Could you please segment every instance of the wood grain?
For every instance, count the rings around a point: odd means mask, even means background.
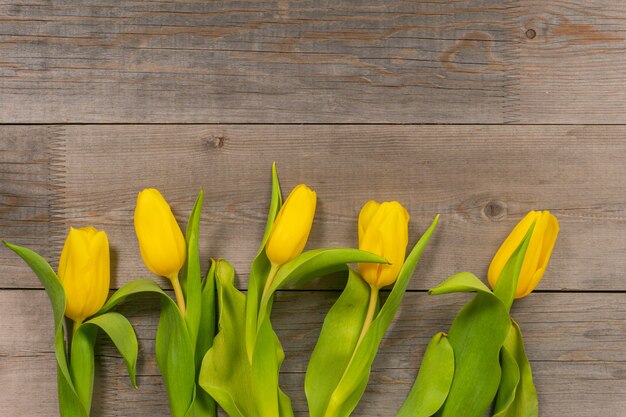
[[[626,109],[626,3],[607,0],[551,0],[542,2],[483,0],[412,2],[343,1],[325,2],[306,0],[195,2],[102,1],[98,3],[36,0],[0,2],[0,47],[0,102],[6,111],[0,112],[0,123],[161,123],[526,123],[623,123]]]
[[[207,193],[201,226],[201,258],[205,267],[210,257],[226,257],[237,268],[241,287],[246,288],[246,277],[263,232],[270,191],[270,165],[276,160],[285,194],[300,181],[308,183],[318,192],[319,206],[308,248],[356,246],[356,221],[359,209],[369,199],[401,201],[411,213],[410,241],[414,243],[436,214],[441,213],[441,223],[410,287],[414,289],[428,289],[450,275],[465,269],[484,277],[492,255],[515,224],[530,209],[548,209],[558,216],[562,230],[547,274],[538,289],[543,290],[626,290],[621,271],[626,270],[625,164],[626,126],[307,126],[169,125],[165,126],[74,126],[9,128],[17,136],[29,137],[43,147],[52,138],[58,151],[52,198],[44,195],[43,206],[35,213],[23,207],[14,211],[9,203],[0,214],[2,224],[10,224],[5,235],[18,244],[52,247],[45,252],[55,264],[68,226],[93,225],[108,232],[112,249],[114,287],[147,274],[140,257],[132,223],[136,195],[143,187],[157,187],[165,194],[183,226],[200,186]],[[40,287],[38,281],[5,247],[1,247],[0,287]],[[30,201],[47,186],[36,180],[15,186],[13,182],[0,182],[2,201]],[[342,283],[324,279],[313,288],[340,288]],[[33,160],[36,171],[47,172],[48,159]],[[6,155],[18,162],[5,166],[19,166],[20,153]],[[55,219],[57,226],[51,231],[46,219]]]
[[[626,404],[626,342],[623,337],[626,331],[626,294],[535,294],[515,304],[512,315],[521,323],[540,398],[540,417],[587,417],[591,416],[622,417]],[[56,413],[55,369],[52,325],[47,298],[42,290],[0,291],[0,320],[3,336],[0,340],[0,380],[11,382],[0,391],[0,415],[20,417],[50,416]],[[426,344],[434,333],[448,328],[455,314],[469,296],[459,295],[432,297],[422,293],[408,293],[396,318],[384,340],[374,366],[369,386],[355,416],[392,416],[407,394],[414,379]],[[130,317],[138,334],[140,346],[138,373],[139,391],[134,391],[131,387],[121,359],[108,340],[102,337],[97,360],[97,382],[93,416],[168,416],[167,399],[154,358],[154,340],[159,301],[154,298],[139,298],[127,304],[121,311]],[[275,302],[273,321],[286,352],[286,359],[282,371],[282,385],[292,398],[297,415],[306,416],[306,404],[302,387],[308,358],[316,340],[325,314],[337,297],[337,292],[281,292]]]
[[[34,126],[27,128],[15,126],[3,126],[0,131],[0,239],[10,241],[18,241],[36,251],[49,260],[58,256],[57,249],[61,243],[54,240],[65,233],[64,223],[57,221],[57,213],[54,207],[57,202],[59,187],[57,175],[63,157],[62,150],[58,148],[55,138],[59,129],[53,126]],[[1,275],[18,285],[31,286],[27,283],[33,278],[32,272],[26,271],[23,262],[8,250],[0,250]]]

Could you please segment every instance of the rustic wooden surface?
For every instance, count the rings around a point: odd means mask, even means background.
[[[136,192],[149,185],[162,189],[183,224],[200,187],[206,191],[200,252],[205,266],[210,256],[227,258],[237,267],[239,288],[246,289],[249,264],[261,236],[268,203],[270,163],[277,161],[284,191],[303,181],[317,190],[320,202],[309,247],[356,245],[357,210],[368,199],[399,199],[411,212],[410,240],[415,241],[437,212],[442,221],[410,285],[410,289],[375,362],[370,385],[355,416],[392,416],[410,388],[426,343],[435,332],[447,329],[466,296],[427,297],[424,291],[456,271],[470,270],[482,277],[498,245],[521,216],[530,209],[549,209],[558,216],[562,230],[549,268],[536,293],[514,305],[513,314],[521,323],[538,390],[541,417],[626,416],[626,185],[626,3],[607,0],[498,1],[494,0],[409,2],[319,1],[124,2],[0,1],[0,238],[35,249],[56,265],[67,227],[91,224],[108,231],[112,248],[112,287],[149,274],[142,265],[131,223]],[[25,265],[4,247],[0,251],[0,416],[48,417],[57,413],[51,313],[45,292]],[[99,348],[94,416],[168,416],[167,399],[154,359],[154,339],[158,302],[149,296],[123,306],[140,336],[139,391],[132,390],[119,356],[104,337]],[[338,295],[342,279],[334,277],[313,282],[305,289],[281,291],[275,305],[274,321],[287,354],[281,380],[300,417],[307,414],[302,388],[306,364],[326,312]]]
[[[626,3],[612,0],[551,0],[547,1],[497,0],[407,2],[397,1],[267,1],[159,2],[106,0],[95,3],[67,1],[0,2],[2,58],[0,62],[0,104],[12,110],[0,112],[1,123],[126,122],[152,122],[248,123],[252,122],[477,123],[625,123],[626,99],[623,69],[626,63]]]

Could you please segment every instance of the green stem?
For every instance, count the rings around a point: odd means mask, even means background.
[[[364,323],[358,340],[354,351],[355,353],[370,327],[374,317],[375,311],[378,301],[379,288],[370,286],[370,297],[368,309]]]
[[[177,272],[170,277],[168,277],[172,283],[173,288],[175,293],[176,301],[183,317],[185,317],[186,313],[186,309],[185,300],[183,295],[182,290],[178,276]]]
[[[272,263],[264,288],[262,296],[262,299],[266,298],[275,277],[280,266],[276,264]]]
[[[73,321],[72,330],[72,337],[76,336],[75,335],[82,323],[82,320],[75,320]]]
[[[266,280],[261,299],[260,308],[258,313],[257,322],[257,331],[260,326],[265,318],[267,307],[270,301],[271,297],[270,290],[274,279],[280,267],[281,266],[273,263],[272,264]]]

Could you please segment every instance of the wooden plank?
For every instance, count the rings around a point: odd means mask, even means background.
[[[0,133],[0,239],[19,242],[35,250],[48,259],[58,256],[56,249],[60,243],[54,239],[64,234],[64,224],[57,222],[57,214],[54,208],[60,188],[58,173],[63,152],[59,147],[56,138],[60,128],[53,126],[34,126],[26,128],[14,126],[3,126]],[[0,250],[0,260],[2,274],[14,283],[29,282],[32,278],[32,273],[24,269],[24,263],[8,250]]]
[[[559,217],[562,230],[549,270],[539,288],[545,290],[626,290],[621,271],[626,270],[625,190],[626,126],[613,126],[259,126],[168,125],[164,126],[66,126],[47,130],[63,153],[54,182],[59,186],[49,209],[60,225],[49,231],[46,221],[31,222],[27,209],[2,212],[3,225],[22,220],[31,225],[24,238],[9,235],[16,243],[53,242],[48,259],[56,262],[67,227],[91,224],[108,232],[112,249],[114,287],[147,274],[140,257],[132,223],[136,193],[144,187],[159,187],[170,202],[183,226],[200,186],[207,193],[201,226],[201,259],[206,267],[209,257],[229,259],[237,269],[242,289],[263,232],[270,191],[270,164],[277,161],[285,193],[300,182],[308,182],[319,194],[319,207],[308,248],[356,246],[356,221],[360,207],[369,199],[399,199],[413,215],[409,231],[413,243],[437,213],[442,213],[441,224],[410,287],[414,289],[429,289],[451,274],[467,269],[483,277],[496,249],[522,215],[530,209],[550,209]],[[6,248],[2,248],[0,287],[40,287],[36,279]],[[26,182],[19,190],[3,181],[0,185],[4,201],[17,192],[27,196],[42,186]],[[17,136],[30,137],[42,127],[19,127]],[[342,283],[327,280],[316,283],[316,288],[340,288]]]
[[[587,417],[591,416],[622,417],[626,404],[626,341],[621,337],[626,331],[626,294],[536,294],[515,303],[513,315],[521,324],[539,395],[541,417]],[[56,412],[55,365],[52,349],[53,334],[48,302],[42,290],[0,291],[0,354],[3,359],[0,365],[0,379],[12,382],[0,390],[0,415],[27,417],[50,416]],[[454,316],[468,296],[459,295],[432,297],[422,293],[409,293],[382,345],[374,366],[368,389],[355,415],[362,416],[392,416],[404,399],[414,379],[426,344],[434,333],[448,328]],[[108,340],[102,338],[97,361],[98,382],[95,391],[94,416],[168,416],[166,396],[154,358],[154,341],[158,302],[156,298],[141,298],[123,307],[122,312],[129,316],[139,336],[140,354],[138,377],[140,388],[136,391],[131,388],[121,359]],[[282,371],[282,385],[293,400],[297,415],[306,415],[306,404],[302,389],[306,364],[320,330],[324,315],[336,298],[336,292],[281,292],[275,303],[273,321],[286,352],[286,359]]]
[[[595,0],[581,2],[573,0],[534,2],[519,0],[511,11],[516,17],[516,38],[521,40],[513,52],[515,64],[511,76],[517,80],[511,84],[507,102],[510,111],[516,118],[513,122],[534,123],[626,123],[626,2]]]
[[[411,2],[337,1],[328,6],[315,1],[130,2],[102,1],[97,3],[60,1],[52,5],[42,0],[1,2],[0,9],[2,58],[0,62],[0,123],[118,122],[281,123],[521,123],[623,123],[626,108],[625,47],[626,3],[607,0],[552,0],[541,2],[484,0]]]

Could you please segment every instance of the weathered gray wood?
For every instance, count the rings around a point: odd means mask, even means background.
[[[540,399],[540,415],[546,417],[587,417],[591,416],[622,417],[626,404],[626,314],[626,294],[535,294],[516,303],[512,314],[521,323]],[[55,364],[52,349],[52,319],[48,316],[49,304],[42,290],[17,291],[0,291],[0,330],[0,380],[7,381],[0,392],[0,415],[32,417],[53,415],[56,411]],[[385,339],[375,363],[369,387],[354,416],[392,416],[406,395],[415,377],[424,348],[434,333],[448,328],[456,312],[469,297],[460,295],[432,297],[422,293],[408,293],[395,321]],[[103,338],[98,357],[98,384],[95,391],[94,416],[168,416],[167,399],[154,358],[154,341],[158,302],[155,298],[140,298],[121,309],[131,319],[140,338],[139,392],[131,388],[121,359],[109,342]],[[281,292],[276,300],[273,319],[287,355],[282,376],[283,386],[292,397],[298,415],[306,415],[306,403],[302,392],[303,374],[326,312],[336,298],[336,292]]]
[[[0,131],[0,239],[10,241],[18,241],[38,252],[48,259],[59,256],[56,250],[60,243],[54,239],[64,235],[64,224],[57,221],[57,214],[54,207],[58,200],[60,188],[58,174],[63,155],[55,139],[60,129],[54,126],[32,126],[27,128],[15,126],[3,126]],[[23,262],[4,247],[0,252],[0,275],[18,285],[31,286],[26,283],[32,279],[32,273],[25,270]]]
[[[625,3],[608,0],[531,2],[520,0],[494,0],[409,2],[345,1],[326,3],[310,0],[187,2],[107,1],[97,2],[2,2],[0,9],[2,59],[0,63],[0,123],[43,122],[108,122],[295,123],[346,122],[379,123],[623,123],[626,109]]]
[[[470,270],[482,276],[501,241],[527,210],[550,209],[559,217],[562,230],[549,270],[538,289],[626,290],[622,272],[626,269],[625,175],[626,126],[605,126],[258,126],[169,125],[165,126],[80,126],[0,128],[32,140],[45,147],[47,136],[54,140],[57,164],[51,181],[53,198],[44,193],[42,208],[35,215],[23,206],[46,188],[42,179],[15,187],[12,182],[0,181],[0,196],[8,203],[0,218],[13,242],[41,247],[52,241],[48,259],[56,262],[67,227],[91,224],[108,232],[113,252],[113,286],[118,287],[123,283],[147,274],[140,257],[132,223],[136,193],[144,187],[159,187],[170,202],[180,220],[184,224],[200,186],[207,192],[201,226],[201,258],[206,266],[209,257],[223,257],[235,264],[242,287],[262,235],[269,198],[271,161],[277,161],[285,194],[298,182],[308,182],[319,194],[319,207],[308,248],[356,245],[356,220],[360,206],[370,199],[402,201],[411,213],[410,241],[414,242],[436,214],[441,213],[441,224],[410,287],[425,290],[459,270]],[[0,287],[39,287],[38,281],[5,247],[1,247]],[[46,157],[33,161],[35,169],[45,173]],[[14,167],[21,154],[11,153],[5,166]],[[325,280],[317,288],[338,287],[342,284]],[[20,210],[11,211],[10,199],[19,199]],[[52,218],[61,224],[50,230],[47,220]]]

